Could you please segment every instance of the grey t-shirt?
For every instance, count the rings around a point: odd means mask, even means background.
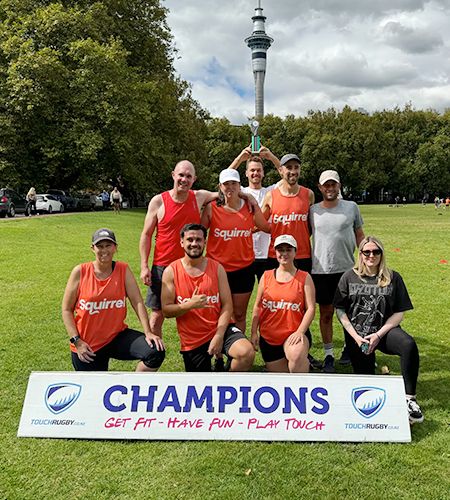
[[[363,220],[360,213],[359,208],[355,202],[344,200],[340,200],[335,208],[323,208],[320,203],[315,204],[310,208],[309,217],[312,233],[312,274],[331,274],[344,272],[352,268],[354,264],[354,252],[356,245],[355,231],[363,225]]]

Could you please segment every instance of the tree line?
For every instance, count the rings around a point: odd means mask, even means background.
[[[24,190],[33,184],[39,189],[50,187],[66,189],[95,189],[119,182],[131,191],[149,196],[171,186],[170,172],[179,159],[188,158],[196,165],[200,186],[214,189],[219,174],[250,141],[250,129],[247,125],[235,126],[224,118],[211,118],[192,97],[188,83],[177,77],[172,64],[176,53],[167,21],[167,12],[159,0],[77,0],[0,0],[0,184]],[[261,120],[259,132],[263,143],[278,156],[291,152],[298,154],[302,162],[302,183],[314,187],[321,171],[331,168],[340,171],[346,197],[379,201],[398,195],[419,199],[425,194],[445,196],[450,190],[450,111],[441,114],[432,110],[418,111],[407,105],[402,109],[386,110],[370,114],[346,107],[342,110],[312,111],[305,117],[288,116],[283,118],[270,115]],[[267,182],[277,180],[277,173],[268,166]]]

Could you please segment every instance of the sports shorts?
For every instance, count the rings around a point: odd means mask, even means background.
[[[148,288],[145,302],[146,306],[154,310],[161,310],[162,306],[161,305],[162,276],[166,266],[161,266],[153,265],[151,269],[151,284]]]
[[[72,357],[72,363],[76,371],[107,371],[110,358],[120,360],[142,360],[147,367],[155,369],[160,367],[165,357],[165,351],[158,351],[155,345],[150,346],[147,342],[144,333],[128,328],[118,334],[111,342],[95,352],[95,356],[93,361],[88,363],[81,361],[78,357],[77,353],[71,351]]]
[[[186,372],[211,372],[211,361],[212,357],[208,352],[210,341],[209,341],[194,349],[187,351],[181,351],[183,358]],[[230,324],[225,332],[222,353],[224,354],[229,358],[231,358],[228,353],[232,345],[237,341],[242,339],[246,339],[245,335],[234,324]]]
[[[268,343],[264,338],[260,336],[259,341],[259,345],[261,354],[265,363],[279,360],[285,358],[284,343],[280,345],[273,345]],[[309,348],[312,344],[312,338],[309,329],[304,333],[309,342]]]
[[[247,293],[251,293],[253,290],[255,279],[255,271],[254,262],[248,266],[244,268],[235,271],[227,272],[227,276],[230,288],[232,294]]]
[[[316,303],[323,305],[329,305],[333,304],[334,296],[340,279],[343,273],[336,273],[332,274],[311,274],[315,286],[316,294]]]

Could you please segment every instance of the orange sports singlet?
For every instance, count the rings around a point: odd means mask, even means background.
[[[182,257],[184,252],[180,244],[180,231],[185,224],[190,223],[200,223],[200,216],[196,199],[194,192],[190,190],[186,201],[181,203],[175,202],[172,198],[169,191],[163,192],[161,195],[163,201],[165,212],[162,220],[158,221],[153,260],[153,264],[166,267],[172,262]]]
[[[127,312],[126,301],[125,276],[128,264],[116,261],[114,269],[110,276],[104,280],[100,280],[95,276],[93,262],[81,264],[77,301],[75,305],[75,322],[78,333],[82,340],[88,343],[94,352],[111,342],[121,332],[128,327],[125,321]],[[72,351],[76,353],[76,348],[71,343],[70,347]]]
[[[260,319],[259,326],[260,334],[270,345],[282,345],[291,334],[296,331],[302,320],[305,313],[305,304],[304,287],[307,273],[298,269],[292,280],[286,283],[278,282],[275,277],[275,270],[269,270],[264,272],[264,290],[261,298],[260,309]]]
[[[216,332],[221,310],[218,279],[218,262],[208,258],[206,268],[203,274],[197,277],[190,276],[185,270],[180,258],[171,264],[174,275],[175,297],[176,303],[181,303],[191,298],[195,288],[199,287],[197,294],[206,294],[208,305],[213,306],[207,308],[193,309],[182,315],[176,318],[177,325],[181,346],[181,351],[190,351],[204,344],[212,339]]]
[[[211,203],[212,212],[206,251],[206,256],[211,258],[221,263],[227,273],[248,267],[255,259],[253,247],[253,243],[252,230],[254,226],[253,214],[250,212],[246,202],[237,213],[233,213],[220,206],[215,203]]]
[[[272,205],[271,214],[272,218],[271,231],[271,242],[269,250],[269,257],[276,258],[273,243],[276,237],[283,234],[290,234],[297,240],[297,246],[296,259],[311,258],[310,234],[308,221],[309,203],[309,197],[308,190],[301,185],[296,196],[284,196],[277,187],[272,192]]]

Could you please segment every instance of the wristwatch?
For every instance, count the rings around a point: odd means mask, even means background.
[[[70,338],[69,340],[71,344],[76,345],[77,341],[81,338],[77,335],[75,336]]]

